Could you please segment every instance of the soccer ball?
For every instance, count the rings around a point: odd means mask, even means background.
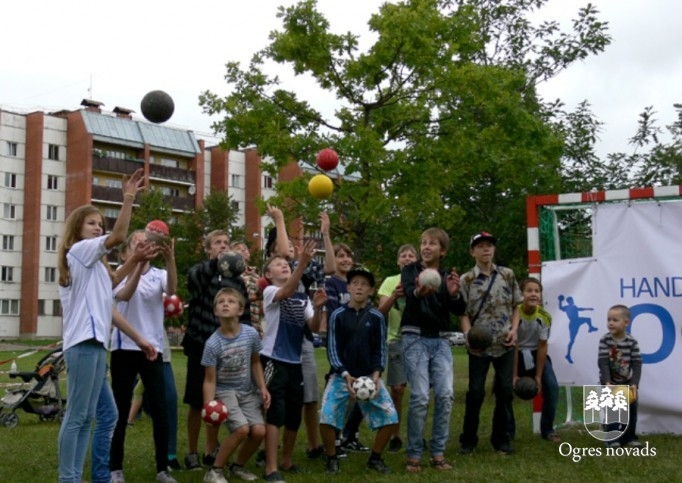
[[[474,350],[484,350],[488,348],[492,343],[493,338],[491,330],[487,327],[482,325],[474,325],[469,331],[467,335],[467,339],[469,347]]]
[[[352,387],[355,392],[357,400],[362,401],[367,401],[375,397],[377,389],[373,381],[370,377],[362,376],[354,380]]]
[[[420,285],[432,288],[436,290],[441,286],[442,280],[440,273],[435,269],[431,268],[427,268],[420,272],[418,279]]]
[[[201,412],[201,416],[204,421],[205,422],[214,426],[218,426],[227,420],[228,416],[228,411],[226,406],[221,400],[214,400],[204,404]]]
[[[518,379],[514,387],[514,392],[520,399],[527,400],[531,400],[537,395],[538,391],[538,387],[536,382],[534,378],[525,376]]]
[[[164,242],[168,240],[169,234],[169,227],[164,221],[160,220],[152,220],[146,225],[145,230],[145,235],[148,240],[154,242]]]
[[[223,276],[227,278],[233,278],[239,276],[245,271],[246,267],[243,257],[239,253],[232,251],[227,251],[220,254],[217,261],[218,263],[218,269]]]
[[[164,293],[163,300],[164,312],[166,317],[175,317],[180,315],[183,313],[184,307],[181,299],[175,294],[168,296]]]

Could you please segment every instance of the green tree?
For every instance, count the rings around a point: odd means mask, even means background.
[[[682,183],[682,104],[673,104],[678,118],[668,126],[661,127],[653,107],[646,107],[639,116],[635,133],[626,143],[632,150],[608,153],[603,159],[595,152],[602,126],[590,109],[588,101],[583,101],[573,113],[560,112],[558,125],[566,140],[563,161],[564,192],[580,192],[594,190],[608,190],[667,185],[676,185]]]
[[[561,132],[550,122],[555,112],[537,98],[535,84],[551,77],[575,61],[602,50],[609,41],[605,24],[598,22],[593,6],[581,9],[570,33],[561,33],[555,21],[534,26],[524,18],[546,0],[410,0],[382,5],[367,23],[377,41],[361,53],[355,33],[332,34],[328,20],[317,10],[315,0],[308,0],[277,11],[283,27],[271,33],[269,45],[254,55],[246,70],[233,61],[227,64],[226,80],[233,90],[226,98],[206,90],[199,98],[206,113],[225,115],[214,127],[229,147],[257,145],[261,155],[273,160],[264,167],[274,175],[286,164],[296,160],[314,172],[316,151],[331,145],[340,153],[343,180],[335,180],[335,194],[322,204],[306,194],[307,175],[290,183],[278,183],[278,196],[274,201],[284,207],[287,216],[313,221],[321,208],[331,212],[333,237],[351,243],[362,262],[387,274],[395,271],[395,249],[404,242],[418,243],[419,233],[428,226],[440,226],[453,236],[450,263],[463,267],[469,266],[468,238],[473,232],[487,228],[506,242],[505,260],[512,266],[525,268],[525,199],[528,194],[556,191],[560,185]],[[267,61],[287,65],[297,75],[311,77],[334,104],[334,112],[328,116],[266,73]]]
[[[138,206],[136,206],[132,213],[130,225],[130,230],[144,229],[147,224],[153,220],[163,220],[169,223],[172,217],[172,210],[161,191],[154,189],[148,191],[144,191],[139,194],[137,200]]]

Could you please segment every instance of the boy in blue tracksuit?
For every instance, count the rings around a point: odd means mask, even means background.
[[[328,327],[328,358],[333,372],[325,389],[320,416],[320,430],[327,455],[327,473],[333,474],[340,470],[335,446],[336,430],[342,429],[349,398],[356,397],[352,385],[356,378],[366,376],[372,379],[377,389],[377,395],[368,401],[359,401],[360,408],[368,421],[371,430],[378,429],[368,463],[368,468],[383,473],[390,471],[381,458],[381,454],[385,448],[398,421],[397,414],[391,398],[379,376],[384,369],[386,357],[386,327],[383,315],[368,302],[374,291],[375,277],[367,270],[356,268],[347,273],[348,290],[350,295],[350,300],[331,314]]]

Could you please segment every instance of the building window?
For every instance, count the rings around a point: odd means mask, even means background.
[[[93,186],[99,186],[100,184],[100,180],[99,176],[93,176],[92,181]]]
[[[231,209],[236,213],[234,214],[239,214],[240,206],[239,202],[237,201],[232,200],[230,203]]]
[[[18,150],[18,146],[16,142],[12,142],[8,141],[6,145],[7,147],[6,151],[8,156],[16,157],[17,155]]]
[[[40,299],[38,300],[37,311],[39,316],[41,316],[46,315],[45,310],[45,301],[44,299]]]
[[[62,308],[61,303],[59,299],[54,299],[53,302],[52,315],[55,316],[62,316]]]
[[[8,203],[4,203],[3,206],[3,217],[6,219],[15,219],[16,217],[16,205]]]
[[[52,283],[56,282],[56,268],[54,267],[45,267],[45,282]]]
[[[52,221],[57,221],[57,206],[49,205],[46,206],[47,217],[46,215],[47,220]]]
[[[6,266],[2,266],[0,272],[0,280],[3,282],[12,282],[14,281],[13,272],[13,268],[15,267]]]
[[[0,302],[0,314],[5,315],[19,315],[19,300],[15,299],[2,299]]]
[[[241,176],[239,175],[234,174],[232,175],[231,176],[231,187],[237,188],[241,188]]]
[[[126,157],[126,153],[118,151],[115,151],[107,150],[104,152],[105,156],[105,157],[119,159],[125,159]]]
[[[48,159],[53,160],[59,160],[59,145],[49,144],[48,149]]]
[[[14,241],[15,237],[12,235],[3,235],[2,238],[2,249],[5,251],[13,251],[14,249]]]
[[[261,187],[268,189],[272,189],[273,187],[274,182],[272,177],[267,175],[264,175],[263,178],[263,186]]]
[[[46,237],[45,250],[48,251],[53,252],[57,250],[57,236],[48,236]]]
[[[173,159],[161,158],[159,164],[163,166],[168,167],[177,168],[178,166],[178,161]]]
[[[114,218],[114,219],[118,218],[118,217],[120,213],[120,209],[110,208],[106,208],[103,210],[103,214],[105,218]]]
[[[179,189],[175,188],[165,187],[161,187],[160,186],[159,191],[165,196],[175,197],[176,198],[180,196],[180,192]]]
[[[11,188],[16,188],[17,175],[14,173],[6,172],[5,174],[4,183],[4,187]]]
[[[105,181],[105,185],[110,188],[122,188],[122,181],[119,179],[106,179]]]
[[[47,178],[47,189],[50,190],[58,190],[58,184],[59,177],[54,175],[48,175]]]

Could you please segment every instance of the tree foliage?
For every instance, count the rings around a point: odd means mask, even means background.
[[[227,63],[226,81],[233,89],[225,98],[206,90],[199,99],[206,113],[225,116],[214,128],[231,148],[256,144],[261,155],[272,161],[267,167],[273,175],[293,160],[315,171],[315,153],[330,145],[340,153],[343,178],[335,180],[335,193],[329,201],[321,204],[306,194],[307,175],[291,183],[278,183],[278,197],[273,201],[285,207],[287,218],[300,217],[313,221],[319,208],[330,211],[334,238],[352,244],[362,262],[385,273],[395,272],[395,249],[404,242],[418,243],[421,231],[430,226],[443,227],[452,237],[449,263],[464,269],[471,264],[467,248],[470,234],[485,228],[500,237],[504,262],[525,270],[525,197],[530,194],[558,191],[561,185],[562,133],[552,121],[553,109],[537,98],[536,84],[553,76],[576,61],[602,50],[609,42],[605,24],[596,19],[596,10],[589,5],[580,10],[570,32],[562,33],[555,21],[535,26],[526,19],[529,13],[543,6],[546,0],[410,0],[384,4],[367,22],[376,42],[362,52],[355,33],[335,34],[313,0],[307,0],[277,11],[283,25],[270,35],[270,44],[255,54],[246,69],[234,62]],[[334,113],[315,107],[299,93],[285,89],[279,78],[266,72],[272,62],[285,66],[301,78],[312,79],[327,96]]]

